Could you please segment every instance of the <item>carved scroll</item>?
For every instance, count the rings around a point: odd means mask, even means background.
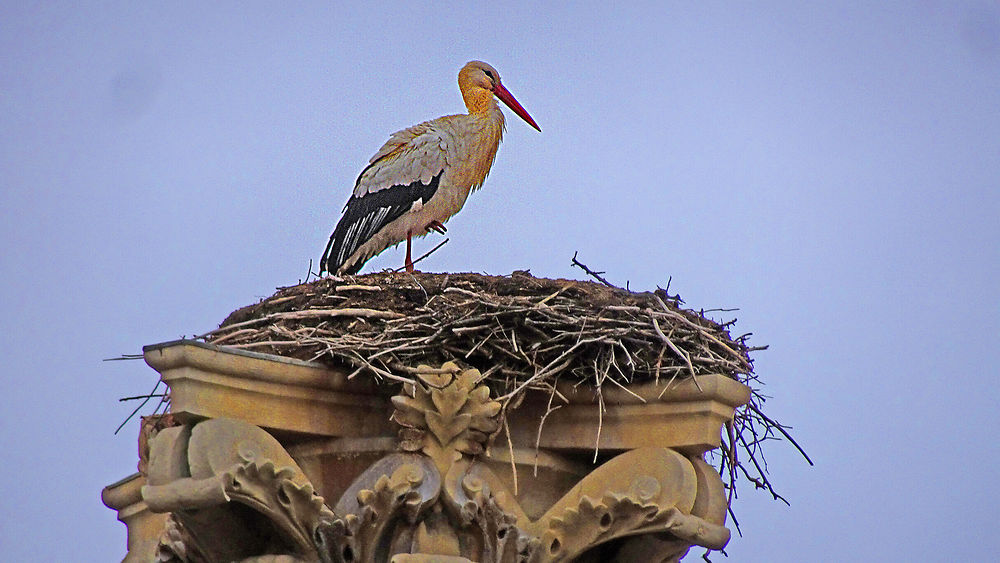
[[[167,428],[151,440],[148,485],[141,491],[147,504],[154,512],[172,512],[172,517],[158,548],[158,560],[188,562],[243,561],[316,561],[321,559],[318,543],[333,520],[333,515],[299,468],[275,439],[254,425],[227,419],[215,419],[188,426]]]
[[[617,456],[586,476],[542,517],[527,528],[541,538],[541,550],[535,561],[560,561],[569,560],[597,545],[619,538],[641,534],[668,532],[679,539],[714,549],[722,548],[729,540],[729,530],[690,514],[698,495],[698,474],[689,459],[667,448],[641,448]]]

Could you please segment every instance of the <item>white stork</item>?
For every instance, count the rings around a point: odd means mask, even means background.
[[[481,187],[492,166],[505,126],[504,117],[494,98],[498,98],[536,130],[541,131],[537,124],[501,83],[499,73],[490,64],[472,60],[460,70],[457,81],[469,113],[441,117],[394,133],[359,175],[354,190],[330,239],[320,263],[320,273],[328,272],[340,275],[357,273],[366,261],[391,246],[406,240],[406,270],[412,273],[411,239],[434,231],[445,232],[444,223],[462,208],[470,192]]]

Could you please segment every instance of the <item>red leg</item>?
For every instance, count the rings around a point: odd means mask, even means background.
[[[407,235],[406,244],[406,249],[405,268],[408,273],[414,273],[414,265],[411,256],[411,232],[408,231]]]

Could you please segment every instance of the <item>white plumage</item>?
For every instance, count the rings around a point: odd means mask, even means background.
[[[366,261],[390,246],[407,241],[406,268],[413,271],[410,247],[412,237],[424,235],[431,230],[444,231],[443,223],[462,208],[470,192],[482,185],[493,163],[504,129],[504,116],[494,100],[494,95],[540,132],[536,123],[501,84],[498,73],[488,64],[472,60],[459,72],[459,85],[469,113],[442,117],[394,133],[372,158],[357,180],[354,190],[332,235],[321,260],[321,272],[328,271],[339,275],[356,273]]]

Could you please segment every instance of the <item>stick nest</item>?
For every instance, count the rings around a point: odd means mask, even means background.
[[[612,378],[616,383],[625,384],[717,373],[745,383],[754,371],[745,336],[731,338],[729,330],[734,321],[721,324],[706,318],[703,314],[681,308],[679,299],[660,290],[650,293],[636,293],[587,281],[539,279],[523,272],[504,277],[473,274],[380,273],[349,277],[342,281],[332,278],[280,289],[274,296],[236,311],[204,339],[210,343],[267,352],[354,370],[353,375],[366,372],[380,379],[406,379],[418,363],[439,365],[452,360],[479,369],[498,396],[511,396],[512,392],[532,388],[549,389],[558,376],[602,385]]]
[[[540,279],[522,271],[506,276],[382,272],[339,279],[332,277],[280,289],[272,297],[233,312],[217,329],[199,337],[210,343],[277,354],[350,370],[350,377],[367,376],[383,382],[411,381],[418,364],[440,365],[449,360],[479,369],[492,394],[508,409],[515,407],[526,389],[553,391],[557,380],[569,380],[593,386],[598,397],[602,386],[655,382],[667,387],[676,379],[705,374],[722,374],[752,387],[751,403],[739,410],[723,441],[719,472],[728,472],[730,495],[734,494],[739,475],[781,500],[768,481],[760,444],[781,434],[794,443],[782,426],[760,412],[764,399],[758,392],[750,353],[767,347],[748,347],[746,334],[735,338],[729,333],[735,321],[717,322],[706,318],[705,311],[684,310],[681,299],[662,290],[640,293],[587,281]]]

